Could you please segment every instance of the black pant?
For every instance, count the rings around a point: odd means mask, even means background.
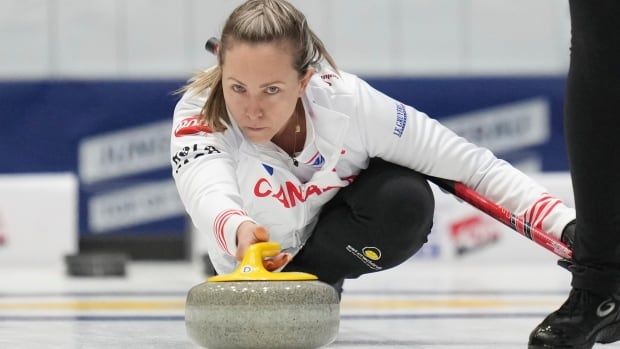
[[[620,0],[570,0],[572,29],[571,56],[565,103],[565,130],[577,212],[576,235],[574,248],[573,287],[588,289],[595,292],[607,294],[620,291],[620,165],[620,65]]]
[[[305,245],[283,271],[303,271],[317,275],[321,281],[333,284],[344,278],[355,278],[363,274],[384,270],[395,266],[406,260],[418,251],[426,241],[432,225],[434,206],[434,197],[426,180],[418,172],[377,159],[372,159],[368,168],[362,172],[352,184],[342,189],[322,210],[315,230]]]

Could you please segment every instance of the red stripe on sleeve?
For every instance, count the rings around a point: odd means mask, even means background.
[[[536,225],[536,226],[538,229],[542,229],[542,224],[544,220],[559,203],[560,205],[560,200],[556,200],[553,204],[540,219]]]
[[[232,215],[246,215],[246,213],[240,210],[226,210],[219,213],[214,222],[214,226],[213,231],[217,242],[221,249],[225,251],[227,254],[232,255],[229,250],[225,239],[225,235],[224,228],[226,223]]]
[[[550,200],[547,200],[543,203],[537,208],[532,216],[532,224],[534,225],[537,220],[538,222],[538,220],[550,203],[551,203],[554,201],[549,199]]]
[[[534,218],[534,213],[536,210],[537,206],[543,202],[552,198],[551,196],[545,193],[544,193],[542,197],[533,204],[527,211],[527,221],[532,224],[533,224],[535,217]]]

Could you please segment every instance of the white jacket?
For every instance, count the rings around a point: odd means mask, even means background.
[[[236,229],[243,221],[250,220],[266,227],[272,240],[281,243],[283,248],[296,253],[310,235],[321,207],[333,197],[339,189],[351,183],[359,172],[367,167],[370,158],[378,157],[432,176],[459,181],[539,227],[559,238],[565,225],[575,218],[575,211],[547,194],[544,189],[503,160],[498,159],[488,150],[468,142],[425,114],[382,94],[354,75],[323,70],[312,77],[302,100],[306,113],[307,137],[304,149],[297,157],[298,168],[286,153],[274,144],[256,145],[246,140],[233,120],[225,132],[213,132],[207,127],[198,125],[197,118],[206,100],[207,92],[199,95],[184,95],[175,108],[171,147],[173,174],[182,201],[199,232],[207,235],[208,252],[218,273],[230,273],[236,265]]]

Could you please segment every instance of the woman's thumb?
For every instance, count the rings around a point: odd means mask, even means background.
[[[265,228],[260,226],[256,228],[254,232],[254,235],[257,241],[261,242],[265,242],[269,240],[269,234]]]

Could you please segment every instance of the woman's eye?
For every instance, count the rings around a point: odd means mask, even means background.
[[[234,84],[233,86],[232,84],[232,90],[235,92],[239,93],[243,93],[245,90],[242,86]]]
[[[272,95],[277,93],[280,92],[280,88],[275,86],[268,86],[266,90],[267,94],[268,94]]]

